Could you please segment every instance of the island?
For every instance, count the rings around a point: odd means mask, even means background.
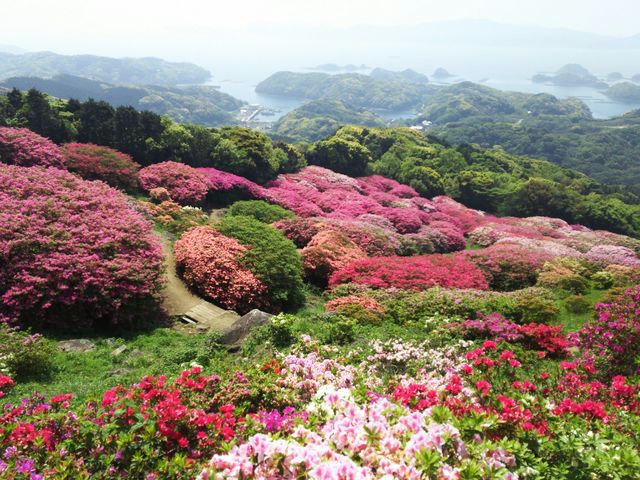
[[[585,68],[578,64],[567,64],[561,68],[554,74],[537,74],[532,77],[532,81],[536,83],[545,83],[560,86],[576,87],[577,86],[584,86],[601,89],[605,89],[609,86],[600,80]]]

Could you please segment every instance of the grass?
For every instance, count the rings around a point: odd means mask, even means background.
[[[588,312],[580,314],[569,312],[566,307],[566,301],[563,299],[558,299],[556,303],[560,309],[560,315],[555,323],[564,324],[566,331],[577,331],[589,320],[594,317],[594,311],[593,306],[600,302],[600,301],[607,291],[592,289],[583,294],[591,306]]]
[[[191,362],[207,363],[209,359],[213,359],[215,355],[206,348],[207,335],[186,335],[168,328],[159,328],[149,332],[133,334],[115,338],[101,337],[87,337],[96,345],[96,349],[86,352],[57,352],[53,361],[53,369],[47,377],[21,380],[2,401],[13,402],[37,392],[47,396],[62,393],[74,393],[74,401],[79,402],[94,398],[100,398],[104,391],[119,384],[127,385],[139,381],[144,375],[161,375],[176,376]],[[126,351],[117,356],[112,353],[123,344],[127,346]]]

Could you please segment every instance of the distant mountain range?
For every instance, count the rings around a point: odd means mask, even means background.
[[[5,53],[0,53],[0,79],[25,76],[48,78],[63,74],[72,75],[119,85],[151,85],[173,86],[181,84],[195,84],[204,82],[212,76],[208,70],[191,63],[177,62],[170,62],[157,58],[113,58],[90,55],[62,55],[50,52],[32,52],[23,54]]]

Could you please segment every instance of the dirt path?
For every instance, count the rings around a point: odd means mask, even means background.
[[[222,309],[191,292],[177,274],[174,254],[171,241],[165,233],[161,237],[166,270],[165,272],[166,282],[163,294],[163,308],[171,316],[185,316],[196,322],[198,326],[202,326],[206,330],[215,330],[224,332],[228,331],[239,317],[235,312]]]
[[[171,316],[182,315],[203,301],[202,299],[191,292],[177,275],[175,260],[173,252],[172,244],[165,233],[161,237],[164,257],[166,270],[165,274],[166,278],[166,285],[163,294],[163,305],[166,312]]]

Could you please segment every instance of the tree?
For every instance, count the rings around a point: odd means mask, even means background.
[[[318,142],[312,145],[307,153],[308,164],[321,166],[337,172],[356,177],[366,175],[369,170],[369,165],[372,161],[372,156],[368,149],[357,142],[337,137],[332,138]]]

